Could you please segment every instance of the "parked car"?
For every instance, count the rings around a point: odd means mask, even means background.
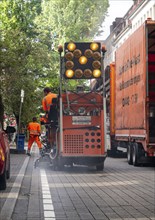
[[[8,134],[11,133],[15,132],[15,130],[12,126],[12,129],[11,127],[7,127],[7,129],[5,131],[1,129],[0,130],[0,190],[5,190],[7,185],[7,179],[11,178],[10,177],[10,149],[8,137]]]

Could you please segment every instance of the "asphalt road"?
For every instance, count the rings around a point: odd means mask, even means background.
[[[138,167],[134,167],[127,164],[126,158],[106,158],[104,171],[98,173],[94,167],[89,168],[83,166],[65,167],[63,171],[54,171],[50,162],[46,159],[42,160],[35,169],[34,163],[38,156],[38,149],[34,147],[31,158],[23,154],[11,154],[11,177],[8,182],[8,188],[4,191],[0,191],[0,220],[50,220],[78,220],[82,219],[89,220],[95,219],[102,220],[112,219],[113,220],[135,220],[133,219],[144,220],[150,219],[155,220],[155,166],[149,165]]]

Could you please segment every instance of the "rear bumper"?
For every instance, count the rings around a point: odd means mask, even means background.
[[[59,156],[59,158],[62,162],[64,164],[68,165],[74,163],[74,164],[83,165],[94,166],[98,165],[102,163],[104,163],[105,160],[107,155],[102,155],[104,156],[94,156],[96,157],[90,156],[92,157],[88,156]]]

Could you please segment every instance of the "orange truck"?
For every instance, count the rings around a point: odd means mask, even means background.
[[[144,162],[143,158],[155,158],[155,21],[148,19],[116,50],[115,57],[115,62],[106,67],[105,72],[105,85],[107,96],[107,107],[110,120],[109,132],[111,139],[111,150],[115,151],[119,147],[127,149],[127,160],[129,164],[136,166]]]

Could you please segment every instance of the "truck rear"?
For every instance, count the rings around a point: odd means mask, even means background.
[[[127,148],[127,156],[129,164],[138,165],[143,157],[155,157],[155,21],[147,20],[139,29],[135,31],[119,49],[117,49],[116,54],[115,62],[116,66],[115,73],[115,139]]]
[[[96,79],[103,81],[102,74],[102,55],[101,44],[96,42],[80,42],[70,42],[64,44],[64,57],[60,56],[61,71],[60,74],[60,91],[58,103],[58,123],[56,133],[56,144],[54,152],[51,156],[54,167],[62,168],[65,165],[73,165],[80,164],[78,165],[96,166],[96,170],[103,170],[104,166],[104,162],[107,154],[106,150],[105,129],[105,109],[103,96],[95,91],[91,91],[91,80]],[[70,87],[73,82],[74,86]],[[62,49],[60,53],[61,56]]]

